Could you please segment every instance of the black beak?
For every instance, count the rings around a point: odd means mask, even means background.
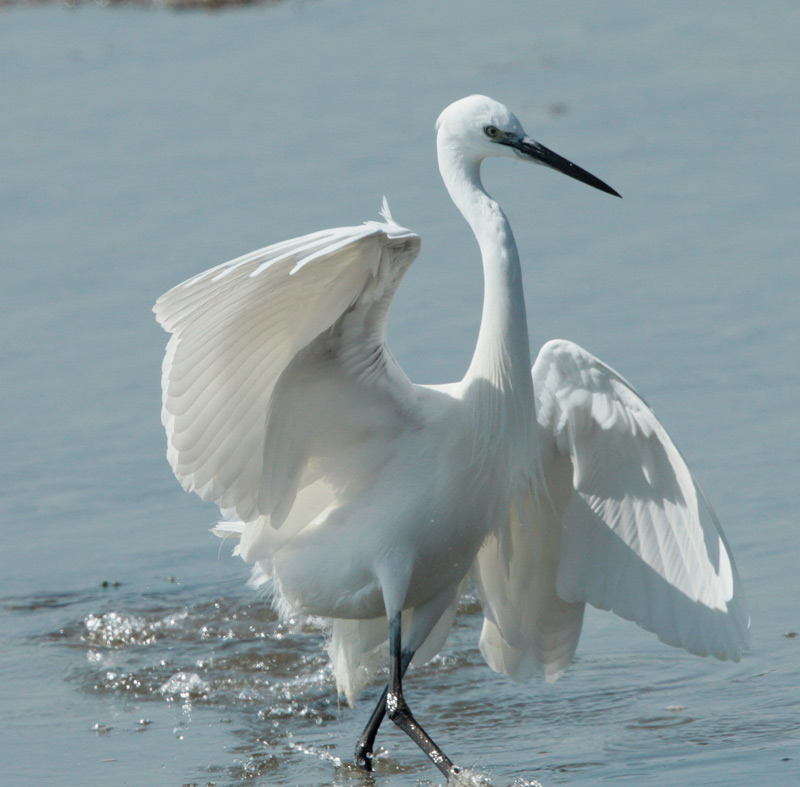
[[[581,182],[614,196],[621,197],[619,193],[598,178],[547,148],[529,137],[510,137],[502,143],[507,144],[535,162],[553,169]]]

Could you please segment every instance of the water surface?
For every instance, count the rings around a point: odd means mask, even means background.
[[[444,192],[436,173],[433,122],[447,102],[480,91],[509,103],[539,140],[611,183],[625,198],[616,201],[540,169],[488,162],[486,183],[510,214],[522,255],[534,346],[554,336],[576,340],[621,371],[655,407],[712,499],[737,557],[752,609],[752,651],[738,664],[711,662],[670,649],[635,627],[602,613],[589,614],[575,664],[559,682],[516,684],[489,671],[477,653],[480,609],[468,598],[443,654],[408,678],[409,699],[447,753],[492,784],[800,784],[799,500],[800,276],[797,263],[800,165],[796,3],[727,3],[716,12],[687,2],[655,4],[499,3],[297,2],[211,14],[84,6],[12,9],[0,13],[0,215],[3,259],[0,271],[0,540],[0,753],[9,785],[371,785],[346,764],[379,686],[355,710],[337,703],[317,621],[278,622],[267,604],[243,586],[247,569],[207,532],[217,512],[182,492],[165,462],[158,379],[165,339],[149,311],[157,295],[191,274],[259,246],[306,231],[373,218],[385,193],[398,220],[421,233],[424,247],[395,300],[389,329],[392,349],[412,379],[425,383],[458,379],[468,364],[480,313],[481,279],[474,242]],[[398,731],[385,729],[374,785],[440,784],[437,773]]]

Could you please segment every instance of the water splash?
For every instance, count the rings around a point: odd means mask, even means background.
[[[113,611],[101,615],[89,614],[84,621],[86,631],[85,640],[91,644],[105,647],[118,648],[134,645],[146,645],[155,642],[157,637],[158,625],[148,623],[144,618]]]
[[[171,698],[180,697],[181,699],[188,700],[198,697],[208,697],[210,690],[210,685],[205,681],[196,673],[177,672],[173,675],[159,688],[159,692],[166,697]]]

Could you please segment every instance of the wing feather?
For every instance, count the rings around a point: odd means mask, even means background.
[[[730,549],[713,511],[684,460],[649,406],[621,376],[577,345],[564,341],[551,341],[543,347],[532,369],[536,406],[539,467],[531,468],[529,486],[521,491],[507,524],[483,546],[476,563],[476,580],[484,602],[485,618],[480,647],[491,667],[521,679],[539,670],[550,680],[558,677],[570,661],[579,639],[585,602],[612,611],[654,633],[663,641],[697,654],[737,660],[747,644],[749,622],[745,598]]]
[[[279,382],[325,332],[336,338],[328,342],[328,354],[338,356],[337,373],[358,389],[359,397],[396,411],[405,407],[412,387],[393,360],[385,344],[385,315],[400,279],[419,251],[419,238],[387,217],[387,221],[317,232],[260,249],[200,273],[164,294],[153,307],[159,322],[171,334],[162,368],[162,420],[168,436],[168,460],[184,488],[216,502],[226,514],[234,514],[246,521],[273,512],[279,502],[284,509],[294,486],[274,471],[282,465],[268,440],[271,415],[302,420],[306,416],[274,401]],[[309,460],[309,445],[287,445],[285,438],[280,447],[292,455],[290,475],[296,478],[299,467]]]
[[[668,643],[698,654],[737,659],[747,642],[748,619],[743,591],[729,546],[714,513],[683,458],[649,406],[621,376],[577,345],[557,340],[544,346],[532,370],[542,439],[554,441],[557,452],[570,459],[572,490],[562,517],[561,551],[557,579],[557,595],[568,603],[585,601],[636,622]]]

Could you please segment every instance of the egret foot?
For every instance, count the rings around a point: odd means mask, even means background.
[[[372,764],[373,755],[372,750],[362,746],[360,741],[355,750],[354,761],[356,766],[360,769],[366,772],[372,772],[373,769]]]

